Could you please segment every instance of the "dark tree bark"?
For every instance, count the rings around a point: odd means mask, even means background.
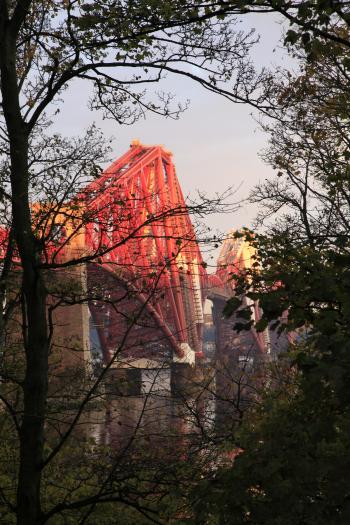
[[[28,189],[28,131],[21,115],[16,72],[16,26],[9,22],[6,11],[6,2],[2,2],[1,13],[0,67],[2,83],[1,87],[4,113],[10,144],[12,198],[13,230],[22,265],[23,322],[26,359],[26,367],[23,385],[23,413],[20,429],[20,468],[18,482],[17,507],[18,525],[31,525],[38,522],[40,511],[40,489],[41,467],[43,461],[44,423],[47,391],[48,345],[46,313],[46,293],[42,275],[37,266],[40,253],[40,248],[33,234]],[[21,7],[25,9],[25,1]]]

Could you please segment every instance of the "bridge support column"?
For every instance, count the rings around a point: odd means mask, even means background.
[[[125,396],[137,396],[141,394],[142,384],[142,370],[139,368],[110,368],[106,375],[105,385],[106,393],[111,396],[116,396],[120,397]]]
[[[61,371],[68,368],[76,369],[80,368],[83,369],[90,364],[89,312],[87,301],[83,302],[87,295],[87,276],[85,263],[69,268],[55,271],[48,274],[48,289],[52,288],[54,293],[53,304],[57,301],[56,296],[68,297],[67,303],[63,303],[54,309],[52,315],[52,321],[53,331],[51,360],[52,366]],[[72,296],[73,304],[69,302],[70,295]],[[74,302],[74,297],[78,298],[75,305]]]
[[[197,396],[203,388],[203,374],[200,367],[193,367],[187,364],[177,363],[172,363],[171,368],[171,379],[170,383],[172,396],[177,397],[190,397],[195,395]]]

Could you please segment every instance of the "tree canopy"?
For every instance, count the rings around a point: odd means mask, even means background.
[[[344,524],[349,520],[349,484],[346,472],[349,463],[348,444],[349,404],[349,157],[349,68],[348,9],[347,2],[262,2],[275,6],[300,28],[297,33],[287,32],[287,39],[299,65],[297,73],[281,70],[276,76],[270,110],[271,120],[263,119],[262,126],[269,136],[269,144],[262,156],[275,171],[275,177],[262,183],[251,192],[251,201],[260,205],[260,213],[256,221],[261,233],[242,232],[256,248],[256,264],[244,274],[235,276],[238,299],[245,294],[259,302],[263,312],[262,318],[255,325],[257,330],[263,330],[268,326],[290,333],[293,342],[287,354],[282,356],[287,369],[287,384],[270,388],[260,407],[252,412],[232,441],[241,450],[232,468],[220,470],[211,482],[202,487],[209,494],[207,507],[197,507],[198,523],[305,524]],[[240,316],[239,329],[250,328],[254,323],[249,307],[242,308],[242,302],[236,298],[227,304],[226,313]]]

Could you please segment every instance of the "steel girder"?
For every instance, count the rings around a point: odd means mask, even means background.
[[[186,359],[186,352],[201,353],[201,328],[203,321],[204,290],[206,286],[207,278],[195,233],[175,171],[171,153],[160,146],[145,146],[135,142],[130,150],[104,171],[102,175],[80,193],[79,200],[84,203],[88,217],[86,225],[84,242],[86,254],[97,255],[98,264],[116,276],[130,289],[135,301],[139,304],[144,303],[171,345],[177,359]],[[91,309],[96,317],[96,306],[92,305]],[[111,351],[105,348],[105,356]]]

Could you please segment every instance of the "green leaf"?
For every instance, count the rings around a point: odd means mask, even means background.
[[[257,332],[263,332],[268,326],[268,321],[266,318],[262,317],[255,325],[255,328]]]
[[[234,312],[241,306],[242,302],[242,300],[237,297],[234,296],[228,300],[223,310],[223,315],[227,318],[233,315]]]

